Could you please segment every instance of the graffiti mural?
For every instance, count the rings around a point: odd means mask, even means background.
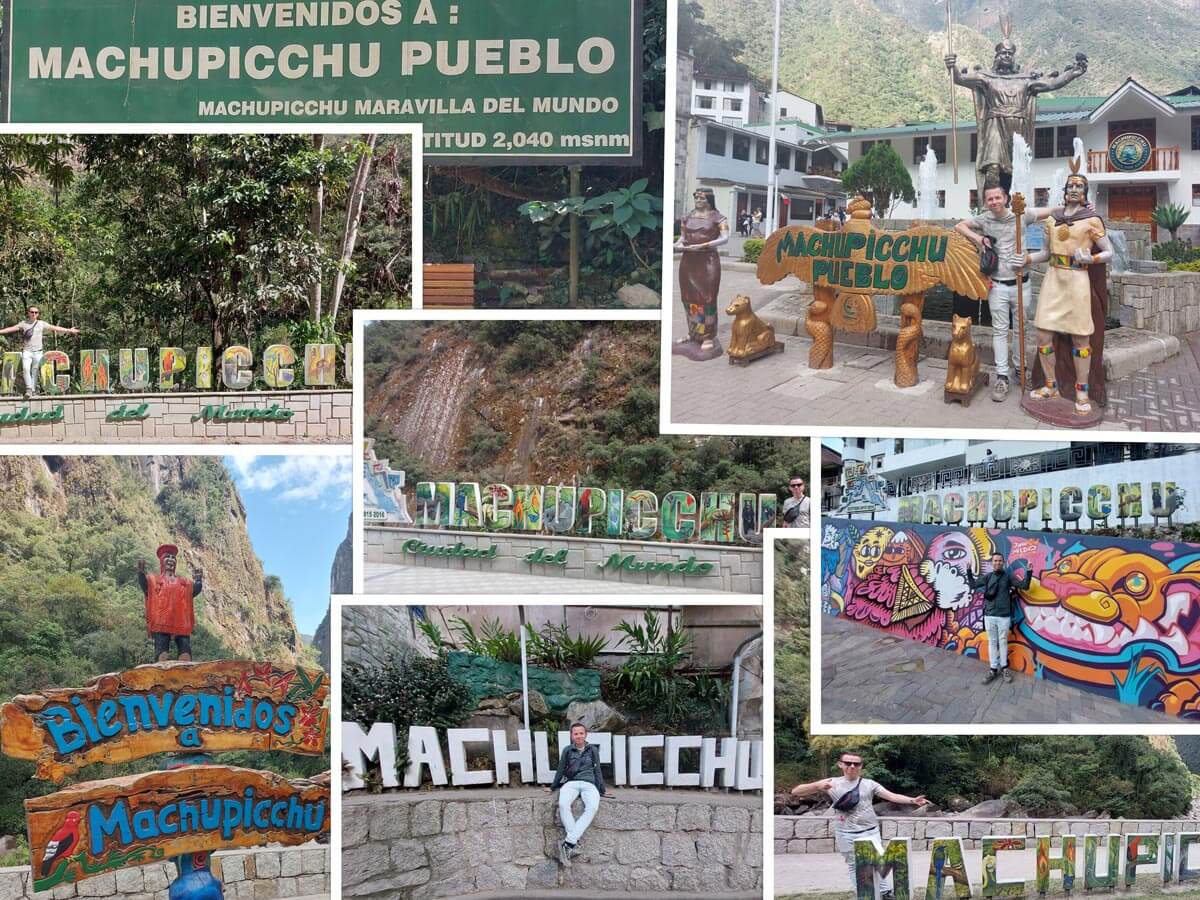
[[[1008,666],[1012,671],[1070,684],[1129,703],[1188,718],[1200,718],[1200,544],[1132,540],[1105,536],[873,522],[860,523],[828,518],[822,523],[822,609],[826,614],[868,624],[886,632],[987,661],[987,642],[983,627],[982,586],[972,591],[969,574],[982,575],[992,554],[999,553],[1017,574],[1032,572],[1030,587],[1021,591],[1010,637]]]

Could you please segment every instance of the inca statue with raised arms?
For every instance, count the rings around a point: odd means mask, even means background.
[[[1012,40],[1012,22],[1006,14],[1000,20],[1003,39],[995,45],[993,71],[986,71],[977,65],[971,70],[957,68],[957,56],[952,53],[943,58],[955,84],[971,88],[973,96],[978,136],[976,167],[978,197],[983,198],[986,182],[1002,184],[1007,191],[1011,183],[1013,134],[1021,133],[1030,147],[1034,145],[1037,95],[1060,89],[1087,72],[1088,60],[1084,54],[1076,53],[1075,61],[1062,72],[1052,71],[1047,76],[1040,72],[1022,73],[1015,61],[1016,46]]]

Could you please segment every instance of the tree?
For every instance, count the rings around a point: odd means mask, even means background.
[[[887,143],[877,142],[859,159],[843,173],[842,180],[847,192],[861,194],[871,200],[876,216],[888,219],[898,199],[910,204],[915,202],[915,192],[911,178],[901,157]]]

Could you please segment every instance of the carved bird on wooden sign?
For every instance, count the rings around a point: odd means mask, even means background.
[[[775,231],[766,241],[758,261],[757,278],[762,284],[774,284],[790,274],[817,287],[833,288],[840,294],[877,294],[912,295],[942,284],[954,292],[977,300],[987,296],[990,281],[979,270],[978,253],[972,242],[952,231],[932,225],[919,225],[900,232],[878,229],[871,224],[871,204],[859,195],[847,205],[850,217],[841,231],[828,231],[806,226],[792,226]]]

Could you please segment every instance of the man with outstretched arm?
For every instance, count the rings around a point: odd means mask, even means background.
[[[27,316],[26,320],[8,328],[0,329],[0,335],[20,332],[22,344],[21,357],[26,399],[31,399],[37,391],[37,377],[43,355],[43,331],[65,334],[80,334],[79,328],[66,328],[50,324],[40,319],[40,310],[35,304],[27,307]]]
[[[924,796],[910,797],[889,791],[874,780],[862,776],[863,760],[861,755],[845,751],[839,756],[837,765],[843,774],[841,778],[830,778],[795,786],[791,791],[792,795],[802,797],[824,794],[832,800],[832,810],[837,819],[835,826],[835,845],[846,861],[849,869],[852,889],[857,893],[854,841],[870,839],[881,853],[883,848],[878,818],[872,805],[876,798],[898,804],[924,806],[929,802]],[[892,874],[880,877],[880,900],[894,900]]]
[[[549,792],[559,790],[558,802],[560,818],[566,833],[559,847],[560,864],[570,865],[570,859],[577,851],[577,845],[596,814],[601,798],[613,798],[612,794],[606,792],[600,766],[599,751],[596,745],[587,744],[587,727],[578,721],[570,726],[570,743],[563,749],[553,783],[544,791]],[[584,809],[578,820],[573,817],[572,807],[576,797],[581,799]]]

